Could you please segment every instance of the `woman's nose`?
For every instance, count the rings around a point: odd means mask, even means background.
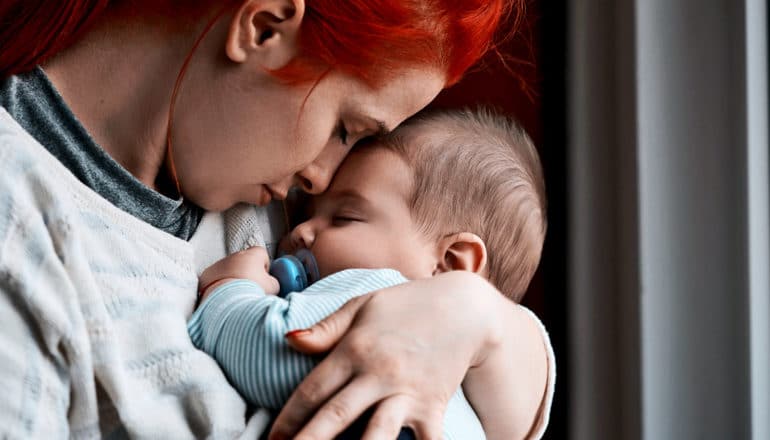
[[[327,189],[331,181],[335,168],[326,167],[319,164],[313,163],[298,173],[298,183],[302,190],[310,194],[321,194]]]
[[[312,194],[319,194],[324,192],[329,186],[334,174],[350,151],[350,146],[328,145],[313,162],[297,174],[299,182],[298,183],[305,192]]]
[[[315,237],[315,231],[311,221],[307,221],[295,227],[290,234],[291,242],[294,251],[301,248],[305,248],[309,249],[312,247]]]

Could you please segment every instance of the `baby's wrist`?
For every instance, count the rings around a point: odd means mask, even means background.
[[[199,292],[200,296],[200,304],[217,288],[225,284],[236,280],[240,278],[232,277],[225,277],[223,278],[219,278],[209,282],[202,287]]]

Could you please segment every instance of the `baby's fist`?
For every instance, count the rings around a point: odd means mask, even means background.
[[[256,282],[267,294],[274,295],[278,293],[280,288],[278,281],[269,274],[270,257],[264,247],[253,247],[230,255],[218,261],[203,272],[199,280],[199,286],[207,290],[202,293],[204,298],[214,287],[234,279],[245,279]]]

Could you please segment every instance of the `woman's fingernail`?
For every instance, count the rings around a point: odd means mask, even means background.
[[[308,329],[296,329],[298,330],[293,330],[286,333],[285,336],[287,338],[299,337],[304,336],[312,332]]]

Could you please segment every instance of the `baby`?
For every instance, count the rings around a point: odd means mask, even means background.
[[[187,326],[195,345],[216,358],[235,387],[251,404],[278,410],[318,360],[290,349],[283,336],[289,331],[306,328],[332,313],[353,297],[415,279],[426,278],[451,270],[468,270],[487,278],[505,295],[517,303],[524,294],[538,264],[546,228],[544,183],[537,153],[525,132],[515,123],[488,110],[428,112],[410,120],[392,134],[356,148],[342,164],[327,192],[313,199],[312,216],[290,233],[288,251],[307,248],[315,255],[322,279],[303,291],[289,294],[285,299],[277,297],[278,282],[267,273],[269,260],[263,248],[253,248],[227,257],[207,269],[201,276],[202,302]],[[444,426],[444,438],[484,438],[483,428],[459,389],[448,405]]]

